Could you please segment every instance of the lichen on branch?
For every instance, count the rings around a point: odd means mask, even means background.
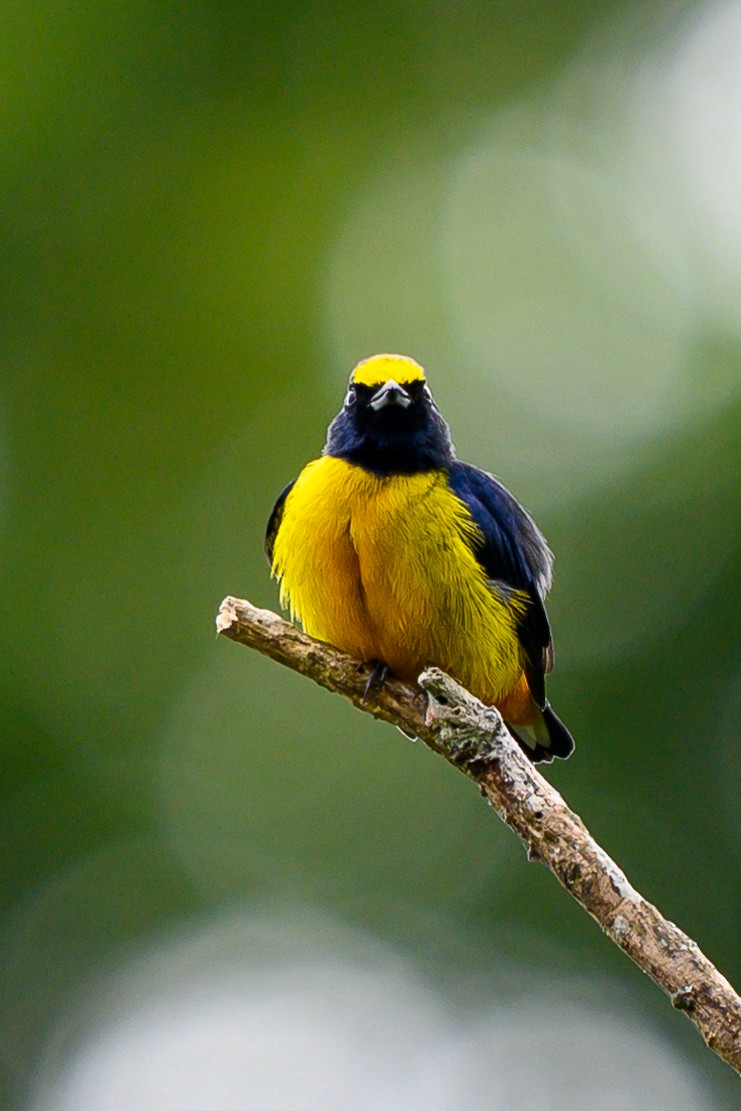
[[[584,824],[526,757],[507,730],[497,710],[482,703],[439,669],[429,668],[420,675],[417,688],[391,677],[367,689],[370,667],[323,643],[316,641],[274,613],[254,607],[248,601],[227,597],[221,606],[216,622],[218,634],[253,648],[351,701],[356,707],[419,737],[424,743],[474,780],[502,819],[526,843],[529,858],[541,861],[619,947],[666,992],[675,1008],[683,1011],[699,1030],[709,1047],[741,1075],[741,999],[696,944],[636,891],[619,868],[591,836]]]

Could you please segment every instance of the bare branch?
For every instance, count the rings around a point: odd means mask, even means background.
[[[431,667],[419,677],[421,691],[393,678],[374,688],[364,702],[369,667],[308,636],[270,611],[258,609],[246,601],[228,597],[223,601],[217,620],[218,633],[251,647],[351,700],[356,707],[414,734],[479,784],[501,818],[526,842],[529,858],[542,861],[612,940],[668,994],[674,1007],[685,1012],[717,1055],[741,1074],[741,998],[690,938],[665,918],[631,886],[625,875],[593,839],[583,823],[530,762],[507,731],[497,710],[484,706],[443,672]]]

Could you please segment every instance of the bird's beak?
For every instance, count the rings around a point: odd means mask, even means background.
[[[372,396],[370,403],[370,407],[377,412],[389,406],[398,406],[404,409],[411,404],[411,399],[408,393],[394,380],[390,379]]]

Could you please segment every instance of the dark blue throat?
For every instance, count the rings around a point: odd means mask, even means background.
[[[395,411],[382,419],[377,416],[343,409],[330,425],[324,453],[363,467],[376,475],[410,474],[448,467],[454,458],[454,452],[447,425],[437,412],[428,411],[424,414],[412,414],[405,411]]]

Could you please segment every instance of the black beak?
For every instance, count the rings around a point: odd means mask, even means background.
[[[377,412],[389,406],[398,406],[403,409],[407,408],[411,403],[411,399],[408,393],[397,383],[393,379],[389,379],[373,396],[370,402],[370,407]]]

